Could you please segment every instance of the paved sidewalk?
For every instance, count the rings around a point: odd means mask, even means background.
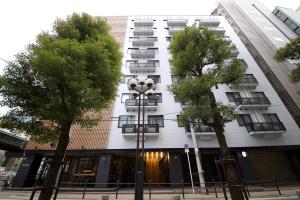
[[[270,200],[274,199],[283,200],[297,200],[296,194],[296,190],[300,190],[300,186],[295,186],[293,187],[281,187],[282,195],[279,195],[277,191],[263,191],[251,192],[250,200]],[[31,191],[22,191],[4,190],[0,190],[0,200],[29,200],[31,193]],[[190,200],[209,200],[224,199],[223,195],[221,191],[218,191],[218,198],[215,197],[215,193],[211,193],[208,195],[204,193],[198,194],[185,194],[185,199]],[[175,191],[171,194],[157,194],[157,192],[173,192],[170,190],[153,190],[151,196],[151,200],[169,200],[175,196],[179,196],[182,200],[182,195],[179,191]],[[59,192],[57,200],[73,200],[82,199],[84,193],[80,192]],[[84,199],[89,200],[101,200],[102,196],[107,196],[108,194],[110,200],[115,199],[117,194],[113,193],[108,193],[104,194],[103,192],[87,192]],[[121,190],[118,195],[118,200],[133,200],[134,198],[133,190]],[[150,198],[147,190],[145,190],[144,200],[146,200]],[[34,199],[38,199],[38,194],[37,192]],[[187,193],[191,191],[186,190]]]

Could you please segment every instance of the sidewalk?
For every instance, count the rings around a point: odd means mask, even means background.
[[[300,190],[300,186],[296,186],[294,187],[281,187],[282,195],[279,195],[277,191],[267,191],[251,192],[250,200],[270,200],[274,199],[281,200],[297,200],[296,194],[296,190]],[[0,200],[29,200],[31,193],[31,191],[22,191],[4,190],[0,190]],[[218,198],[215,197],[215,193],[211,193],[208,195],[204,193],[198,194],[185,194],[185,199],[190,200],[214,200],[218,199],[219,200],[224,199],[223,194],[219,190],[218,194]],[[117,198],[115,193],[91,192],[86,192],[84,199],[89,200],[101,200],[102,196],[109,196],[110,200]],[[165,192],[163,191],[153,190],[151,196],[151,200],[168,200],[172,199],[172,197],[176,196],[180,196],[180,199],[182,199],[182,194],[177,191],[172,194],[159,194],[156,192]],[[57,200],[71,200],[82,199],[84,193],[80,192],[59,192]],[[118,195],[118,200],[133,200],[134,198],[133,190],[121,190]],[[144,200],[148,200],[150,198],[147,190],[145,190]],[[38,199],[38,194],[37,192],[34,199]],[[187,193],[191,191],[186,190]]]

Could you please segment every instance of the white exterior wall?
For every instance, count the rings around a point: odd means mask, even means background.
[[[229,103],[225,92],[230,92],[239,91],[242,97],[251,96],[249,92],[264,92],[267,98],[269,98],[271,105],[267,110],[245,111],[240,111],[241,114],[251,114],[253,122],[263,122],[262,113],[276,113],[281,122],[283,123],[287,130],[284,134],[272,137],[268,137],[249,135],[245,127],[239,126],[236,120],[226,124],[225,129],[225,136],[230,147],[246,147],[267,146],[300,145],[300,131],[291,116],[274,90],[241,41],[227,22],[223,16],[174,16],[170,17],[164,16],[132,16],[128,18],[128,23],[124,48],[123,66],[122,71],[124,75],[133,75],[126,66],[126,60],[133,60],[127,51],[132,45],[128,37],[133,36],[131,28],[135,27],[132,20],[150,18],[155,19],[153,27],[156,27],[154,35],[159,40],[155,43],[154,47],[158,48],[158,53],[154,59],[159,60],[159,66],[154,73],[149,73],[137,74],[139,78],[145,78],[149,75],[160,75],[161,83],[158,84],[155,92],[162,93],[162,103],[158,103],[158,110],[145,113],[145,123],[147,123],[147,115],[164,115],[164,127],[159,127],[159,135],[155,137],[147,137],[145,143],[145,149],[182,148],[186,144],[193,148],[191,137],[187,136],[183,127],[178,127],[176,119],[182,109],[180,103],[176,103],[172,94],[167,90],[167,86],[171,84],[171,78],[169,62],[171,56],[168,52],[167,48],[170,43],[165,38],[170,35],[166,29],[168,23],[163,19],[188,19],[188,25],[192,25],[196,19],[203,18],[216,18],[220,20],[220,27],[224,27],[226,31],[224,35],[229,36],[240,52],[238,58],[244,59],[248,65],[247,74],[254,74],[259,83],[256,89],[231,89],[226,85],[220,85],[218,89],[213,90],[217,100],[225,103]],[[119,87],[118,96],[115,101],[113,115],[114,119],[111,126],[108,149],[136,149],[136,138],[130,138],[122,136],[122,128],[118,128],[118,119],[119,115],[136,115],[137,121],[137,112],[127,112],[125,108],[125,103],[121,103],[121,99],[122,93],[130,93],[126,83],[122,83]],[[216,137],[211,140],[205,140],[197,138],[197,143],[199,148],[213,148],[219,146]]]

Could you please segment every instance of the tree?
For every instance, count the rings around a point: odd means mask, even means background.
[[[296,63],[296,68],[292,70],[290,77],[291,81],[295,83],[299,82],[300,80],[300,37],[298,37],[287,44],[283,47],[277,50],[277,51],[274,58],[278,61],[283,61],[287,59],[294,60]]]
[[[238,116],[234,107],[216,101],[213,91],[214,88],[218,89],[218,84],[238,84],[244,73],[245,69],[242,65],[241,61],[233,58],[228,66],[224,66],[224,60],[229,59],[231,50],[236,47],[226,44],[224,37],[214,31],[204,27],[194,25],[191,27],[186,27],[183,31],[176,33],[172,39],[170,46],[172,57],[171,61],[173,74],[179,77],[178,83],[171,85],[170,90],[176,97],[185,101],[189,102],[188,106],[181,112],[179,119],[183,124],[187,122],[193,126],[204,125],[212,127],[216,133],[217,139],[219,143],[221,155],[224,159],[228,159],[232,158],[225,137],[223,128],[225,123],[233,120]],[[237,172],[233,163],[224,164],[228,175],[227,180],[229,185],[238,185],[240,184]],[[229,187],[231,195],[233,200],[243,199],[242,192],[240,188]]]
[[[6,66],[4,73],[0,78],[1,88],[0,92],[3,98],[1,101],[1,106],[7,106],[11,109],[6,115],[1,118],[1,125],[14,131],[26,133],[39,142],[46,142],[57,140],[57,146],[43,185],[45,187],[41,192],[39,199],[44,200],[50,199],[53,192],[50,188],[56,185],[58,175],[61,169],[61,164],[64,159],[69,139],[69,133],[70,129],[73,124],[78,124],[85,127],[93,126],[100,118],[99,111],[109,106],[116,95],[117,87],[120,80],[121,74],[120,68],[122,55],[119,51],[119,45],[109,33],[109,27],[103,19],[84,14],[74,14],[70,16],[65,20],[59,19],[55,21],[52,32],[44,32],[38,35],[35,43],[28,45],[25,51],[21,52],[16,56],[15,60]]]

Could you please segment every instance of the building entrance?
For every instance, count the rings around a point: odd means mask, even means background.
[[[151,183],[168,183],[169,181],[169,153],[167,152],[146,152],[145,155],[144,163],[145,167],[145,182],[147,183],[151,181]]]

